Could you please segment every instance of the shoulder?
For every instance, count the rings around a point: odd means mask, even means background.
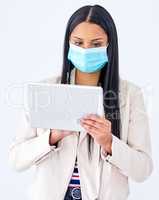
[[[121,107],[126,105],[131,106],[128,108],[131,108],[135,110],[136,109],[143,108],[144,105],[145,107],[145,97],[141,87],[140,86],[136,84],[131,81],[123,79],[120,78],[119,89],[119,96]]]
[[[142,90],[140,86],[131,81],[124,79],[123,80],[120,76],[119,87],[119,92],[122,94],[126,94],[131,96],[136,94],[138,93],[142,93]]]
[[[61,81],[61,76],[59,75],[54,75],[56,76],[53,75],[42,79],[37,82],[42,83],[53,83],[51,84],[56,83],[60,83]]]

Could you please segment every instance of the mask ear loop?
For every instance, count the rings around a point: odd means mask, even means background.
[[[97,86],[101,86],[101,82],[99,81],[98,80]],[[107,49],[109,45],[109,41],[107,45],[106,44],[106,49]]]
[[[69,82],[69,72],[67,70],[67,85]]]
[[[67,80],[67,84],[70,84],[70,78],[68,70],[67,72],[67,76],[66,74]],[[70,49],[71,43],[69,40],[69,45],[68,45]],[[70,70],[70,66],[69,64],[69,68]],[[70,72],[71,74],[71,71]]]

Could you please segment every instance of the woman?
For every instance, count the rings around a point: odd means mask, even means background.
[[[63,68],[61,76],[49,78],[41,82],[84,85],[95,86],[102,86],[104,93],[103,116],[98,116],[90,113],[79,121],[86,131],[80,132],[65,131],[52,129],[31,128],[29,122],[29,115],[25,110],[21,128],[18,129],[16,139],[10,150],[10,161],[16,170],[24,170],[34,166],[36,170],[36,176],[34,184],[32,188],[31,199],[36,200],[69,200],[73,199],[92,200],[126,200],[129,193],[128,178],[138,182],[142,182],[151,174],[152,170],[151,149],[149,131],[148,118],[145,107],[142,93],[139,87],[128,81],[119,78],[118,57],[118,44],[116,28],[112,18],[108,12],[102,7],[98,5],[93,6],[85,6],[77,10],[70,18],[67,25],[64,43]]]

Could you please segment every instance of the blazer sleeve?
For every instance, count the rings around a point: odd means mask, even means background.
[[[130,111],[128,134],[128,138],[127,143],[117,138],[117,137],[113,135],[112,148],[112,155],[110,155],[104,156],[102,153],[102,158],[118,168],[120,172],[137,182],[141,182],[145,180],[151,173],[153,168],[153,164],[151,156],[151,150],[150,131],[148,119],[148,114],[147,114],[144,102],[144,98],[141,89],[138,87],[136,85],[130,93]]]
[[[50,145],[49,143],[50,129],[40,129],[43,130],[42,133],[38,134],[38,128],[32,128],[30,125],[30,118],[29,113],[25,110],[23,109],[19,118],[19,125],[17,128],[16,132],[15,137],[9,147],[9,163],[12,167],[14,169],[17,171],[22,171],[29,168],[35,164],[38,164],[43,160],[49,157],[51,152],[60,150],[62,148],[60,147],[56,147],[56,145]]]

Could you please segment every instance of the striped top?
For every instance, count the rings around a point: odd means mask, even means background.
[[[69,183],[69,186],[67,187],[80,187],[80,182],[78,169],[77,160],[77,156],[76,159],[73,173],[71,179]]]

